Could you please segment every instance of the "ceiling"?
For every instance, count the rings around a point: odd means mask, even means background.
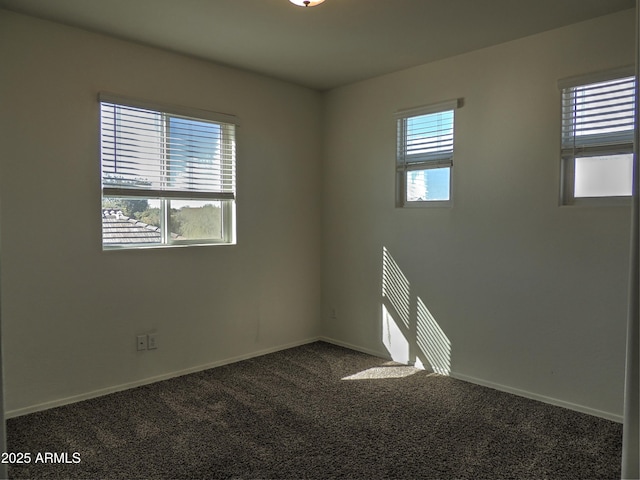
[[[154,46],[274,77],[315,89],[324,90],[522,37],[633,7],[636,0],[328,0],[313,8],[298,7],[285,0],[0,0],[1,8],[52,20],[148,45]]]

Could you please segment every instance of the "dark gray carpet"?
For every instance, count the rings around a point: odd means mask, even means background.
[[[407,373],[407,367],[397,369],[384,360],[320,342],[118,393],[8,420],[8,444],[10,452],[32,452],[31,464],[9,467],[10,478],[161,479],[322,479],[619,479],[622,428],[619,424],[422,371],[400,378],[347,380],[341,379],[379,366],[378,372]],[[34,463],[37,452],[69,452],[79,452],[80,464]]]

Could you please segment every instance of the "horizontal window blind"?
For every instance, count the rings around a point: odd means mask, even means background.
[[[184,198],[235,199],[236,179],[236,144],[235,140],[236,124],[197,118],[108,101],[101,101],[101,157],[103,194],[111,196],[126,196]]]
[[[454,140],[454,110],[449,104],[447,109],[430,113],[398,116],[398,150],[397,155],[398,167],[409,170],[413,168],[425,168],[425,162],[434,167],[452,164]]]
[[[583,151],[618,145],[628,148],[632,147],[635,116],[635,78],[632,76],[585,85],[568,87],[562,90],[562,148],[565,153],[579,153]]]

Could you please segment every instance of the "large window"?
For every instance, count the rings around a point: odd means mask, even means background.
[[[562,92],[562,204],[604,204],[627,203],[632,191],[632,175],[635,108],[635,77],[623,71],[617,71],[586,79],[584,77],[561,82]]]
[[[163,107],[143,102],[127,100],[100,94],[101,130],[102,224],[103,248],[137,247],[231,243],[235,242],[236,151],[235,142],[236,119],[232,116],[197,110],[171,107]]]
[[[451,203],[451,191],[454,144],[454,112],[459,102],[455,100],[435,105],[397,112],[396,205],[401,207],[415,205],[446,205]]]

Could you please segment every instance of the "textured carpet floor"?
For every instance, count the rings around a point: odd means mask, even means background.
[[[9,466],[10,478],[162,479],[386,479],[619,479],[622,428],[619,424],[407,367],[396,367],[380,359],[324,343],[315,343],[250,360],[18,418],[8,420],[8,446],[10,452],[31,452],[31,464]],[[67,453],[79,452],[81,463],[35,463],[35,455],[45,452]]]

